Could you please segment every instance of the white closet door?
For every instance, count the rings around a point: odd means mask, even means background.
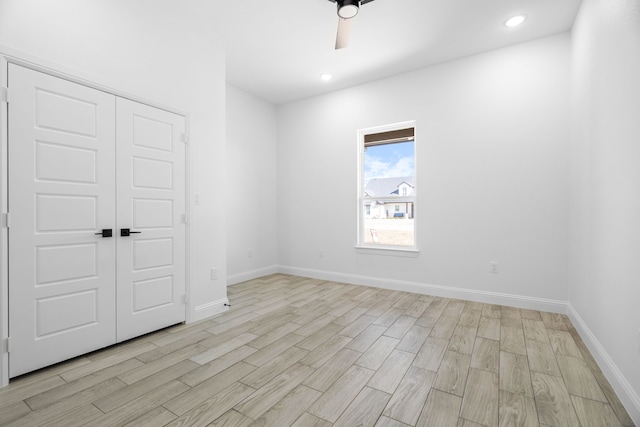
[[[117,155],[118,240],[117,253],[117,338],[119,342],[142,334],[185,321],[185,226],[183,218],[185,211],[185,144],[182,139],[185,131],[185,117],[118,97],[116,106],[117,138],[118,142]],[[128,229],[133,233],[128,236],[121,236],[122,229]]]
[[[11,377],[115,343],[115,256],[116,232],[111,238],[95,235],[104,228],[115,228],[115,164],[114,155],[115,133],[114,124],[115,96],[11,64],[8,73],[10,91],[8,160],[10,225],[9,232],[9,301],[11,348],[9,356]]]

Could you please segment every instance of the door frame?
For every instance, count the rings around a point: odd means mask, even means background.
[[[188,113],[156,102],[75,76],[73,70],[63,71],[65,67],[39,58],[33,57],[5,46],[0,45],[0,88],[8,87],[8,67],[10,63],[60,78],[98,90],[185,117],[185,125],[187,140],[185,148],[185,211],[187,219],[191,217],[190,207],[191,181],[190,165],[191,161],[191,144],[189,140],[190,128],[190,118]],[[9,384],[9,359],[8,355],[9,321],[8,234],[5,214],[8,208],[8,166],[7,162],[8,144],[8,104],[1,98],[0,103],[0,388]],[[190,254],[191,232],[190,221],[187,220],[185,226],[185,291],[188,302],[185,306],[185,318],[187,323],[191,322],[190,297]]]

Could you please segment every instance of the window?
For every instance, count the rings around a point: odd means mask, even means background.
[[[415,127],[413,122],[404,123],[359,131],[358,147],[359,151],[358,207],[358,246],[368,248],[416,250],[415,215],[416,183],[415,176]]]

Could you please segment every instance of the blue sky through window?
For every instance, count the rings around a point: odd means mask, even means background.
[[[377,178],[402,177],[414,176],[415,167],[414,150],[414,141],[382,145],[367,147],[364,156],[364,177],[365,181]]]

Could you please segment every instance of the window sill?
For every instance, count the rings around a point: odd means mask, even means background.
[[[388,246],[355,246],[356,253],[366,255],[381,255],[386,256],[407,257],[414,258],[418,257],[420,251],[415,248],[404,248]]]

